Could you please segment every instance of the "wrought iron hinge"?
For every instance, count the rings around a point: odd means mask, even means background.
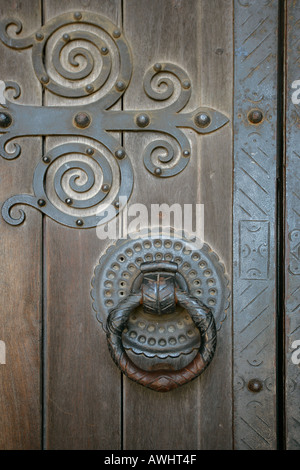
[[[228,123],[227,117],[212,108],[200,107],[193,112],[181,112],[191,98],[192,84],[187,74],[179,65],[163,62],[154,64],[146,71],[143,84],[146,95],[153,100],[167,103],[164,108],[141,110],[111,110],[112,106],[121,98],[129,85],[133,67],[130,47],[121,30],[108,19],[87,11],[63,14],[51,20],[37,32],[26,38],[18,38],[22,30],[22,23],[16,19],[4,19],[0,25],[0,39],[8,46],[15,49],[32,48],[32,63],[37,77],[46,90],[52,93],[72,100],[71,106],[30,106],[17,104],[15,100],[19,98],[21,91],[19,85],[11,81],[6,81],[4,87],[15,91],[12,101],[6,98],[1,104],[0,121],[0,153],[4,159],[15,159],[21,155],[21,146],[14,142],[14,152],[8,152],[7,144],[16,138],[27,136],[81,136],[90,140],[90,145],[76,142],[56,146],[46,153],[37,164],[33,178],[33,195],[23,194],[10,197],[3,205],[2,214],[5,220],[12,225],[20,225],[26,216],[22,210],[18,219],[10,215],[13,206],[26,204],[36,208],[58,222],[71,227],[83,228],[94,227],[107,215],[104,204],[110,201],[112,208],[110,218],[115,217],[121,208],[120,201],[128,200],[133,190],[133,177],[132,164],[124,148],[110,132],[149,132],[162,134],[162,138],[151,141],[144,150],[143,161],[148,171],[157,177],[164,178],[176,175],[186,167],[192,155],[191,145],[182,128],[190,128],[200,134],[211,133]],[[54,185],[54,193],[59,203],[55,203],[47,192],[49,184]],[[114,181],[112,165],[118,167],[118,183]],[[157,150],[163,151],[154,164],[152,156]],[[16,26],[16,37],[10,37],[8,30]],[[89,103],[80,104],[80,99],[93,96]],[[72,194],[68,193],[64,179],[70,173],[66,183]],[[93,215],[84,215],[86,209],[92,210]],[[86,180],[83,184],[80,178],[83,173]]]

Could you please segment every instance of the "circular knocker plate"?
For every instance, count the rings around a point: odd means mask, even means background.
[[[114,360],[124,373],[132,379],[154,390],[167,391],[191,380],[203,372],[212,359],[216,344],[216,331],[220,328],[227,314],[229,291],[224,267],[217,256],[206,243],[200,249],[185,238],[162,235],[158,238],[148,238],[120,240],[108,249],[96,268],[92,283],[93,307],[106,333],[110,350]]]

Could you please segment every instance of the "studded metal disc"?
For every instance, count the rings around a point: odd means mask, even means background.
[[[101,258],[96,268],[92,282],[93,289],[91,293],[93,300],[93,307],[97,315],[97,319],[101,322],[105,330],[107,317],[110,311],[118,305],[119,301],[130,293],[133,284],[140,272],[140,265],[144,262],[165,260],[174,262],[178,264],[178,271],[183,278],[190,293],[210,308],[214,315],[218,330],[226,317],[229,295],[228,280],[225,274],[225,269],[218,257],[207,244],[203,244],[202,248],[198,249],[189,241],[181,237],[170,236],[166,238],[163,234],[158,238],[124,239],[109,247],[107,251]]]

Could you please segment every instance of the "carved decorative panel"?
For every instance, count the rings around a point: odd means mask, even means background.
[[[276,273],[275,269],[276,249],[276,168],[277,88],[277,33],[274,27],[278,20],[277,1],[258,2],[235,0],[235,124],[234,159],[235,163],[234,186],[234,237],[233,241],[234,263],[234,378],[235,394],[234,398],[235,446],[239,449],[274,449],[276,445],[276,371],[274,360],[276,354],[275,287]],[[257,380],[257,391],[251,391],[246,385],[252,380]]]

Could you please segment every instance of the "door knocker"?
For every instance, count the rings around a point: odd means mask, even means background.
[[[207,244],[198,249],[186,239],[161,236],[156,239],[148,238],[120,240],[107,251],[96,268],[92,284],[93,306],[106,334],[109,350],[114,361],[124,374],[132,380],[155,391],[167,392],[193,380],[203,373],[212,361],[216,348],[217,332],[225,318],[228,305],[228,283],[223,266]]]

